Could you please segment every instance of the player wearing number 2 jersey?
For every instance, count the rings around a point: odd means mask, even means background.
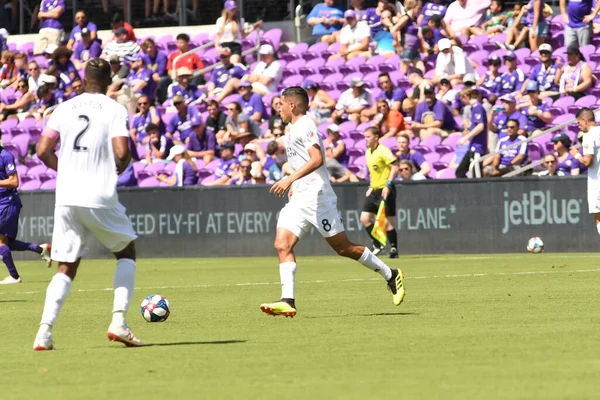
[[[283,91],[280,114],[285,123],[291,123],[289,132],[285,138],[285,145],[288,161],[294,171],[290,176],[281,180],[273,185],[270,192],[281,197],[289,190],[288,196],[289,201],[281,211],[278,220],[275,247],[278,253],[282,294],[280,301],[260,305],[261,311],[271,315],[283,315],[290,318],[296,315],[294,290],[296,267],[294,248],[302,236],[314,226],[339,255],[356,260],[366,267],[380,274],[388,283],[388,287],[392,291],[394,304],[399,305],[405,296],[402,271],[390,268],[367,248],[350,242],[346,235],[342,220],[337,209],[337,198],[330,184],[329,175],[324,163],[325,157],[321,135],[315,123],[306,115],[309,100],[306,91],[299,87],[291,87]]]
[[[48,286],[40,327],[33,346],[35,350],[53,350],[52,329],[69,291],[91,233],[112,252],[117,259],[114,281],[114,297],[112,321],[108,330],[108,338],[131,347],[143,345],[126,324],[125,315],[130,304],[135,282],[136,258],[134,241],[137,237],[125,213],[125,208],[119,203],[116,190],[117,174],[123,172],[129,164],[131,157],[128,141],[128,116],[125,108],[105,95],[107,88],[111,83],[109,62],[98,58],[88,60],[85,71],[85,93],[59,105],[54,111],[43,133],[37,149],[38,156],[47,166],[57,171],[56,197],[52,249],[52,259],[59,262],[58,271]],[[59,137],[61,144],[60,157],[55,156],[54,149]]]

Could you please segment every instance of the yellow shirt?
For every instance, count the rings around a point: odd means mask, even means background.
[[[391,166],[397,159],[389,149],[382,144],[378,144],[377,148],[373,152],[369,147],[365,153],[367,166],[369,170],[371,182],[370,187],[376,190],[384,188],[389,178],[391,170]]]

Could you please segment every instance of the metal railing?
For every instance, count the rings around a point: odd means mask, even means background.
[[[576,117],[570,120],[528,137],[524,140],[505,147],[499,151],[495,151],[487,154],[486,155],[470,162],[469,170],[473,173],[474,169],[476,173],[478,169],[475,166],[502,153],[507,150],[521,146],[523,142],[528,143],[539,137],[561,130],[574,123],[576,123]],[[538,161],[529,164],[507,174],[503,177],[510,177],[536,167],[542,163],[539,159]],[[593,111],[597,119],[600,115],[600,109]],[[482,176],[478,172],[475,177],[479,178]]]

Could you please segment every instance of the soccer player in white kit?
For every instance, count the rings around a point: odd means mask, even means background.
[[[282,94],[282,104],[280,115],[285,122],[290,124],[290,130],[285,137],[285,145],[288,161],[294,171],[291,175],[275,183],[270,190],[274,195],[283,197],[288,190],[288,202],[279,214],[276,237],[274,245],[279,257],[280,278],[282,287],[282,295],[279,301],[260,305],[261,310],[270,315],[283,315],[290,318],[296,315],[294,288],[297,265],[293,249],[302,236],[313,226],[318,230],[332,248],[341,256],[352,258],[371,270],[380,274],[387,282],[393,296],[394,305],[400,305],[405,295],[403,271],[390,268],[366,247],[351,243],[347,237],[337,206],[337,198],[330,184],[329,175],[324,163],[325,157],[322,138],[314,121],[307,114],[309,100],[306,91],[300,87],[289,87]]]
[[[114,254],[117,260],[114,278],[114,298],[112,318],[107,335],[109,340],[121,342],[130,347],[142,346],[142,342],[135,337],[125,320],[134,288],[136,267],[135,234],[123,206],[119,203],[116,190],[117,174],[125,170],[131,158],[128,140],[128,114],[124,107],[104,94],[111,82],[111,71],[109,62],[98,58],[88,60],[85,70],[85,82],[86,92],[59,105],[53,112],[43,133],[37,148],[38,157],[49,167],[57,171],[56,198],[51,258],[59,262],[58,271],[48,285],[41,323],[33,346],[34,350],[50,350],[54,348],[52,330],[64,302],[68,295],[90,235],[94,236]],[[55,155],[54,149],[60,137],[61,146],[59,158]]]
[[[571,153],[581,164],[585,165],[588,169],[587,189],[589,213],[594,215],[596,225],[598,233],[600,234],[600,127],[597,126],[593,111],[589,108],[582,108],[577,112],[576,117],[580,131],[584,133],[582,142],[583,152],[583,156],[580,154],[578,149],[573,147]]]

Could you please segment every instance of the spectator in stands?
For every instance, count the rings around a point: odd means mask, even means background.
[[[0,85],[2,89],[8,87],[18,80],[18,72],[17,68],[15,64],[15,54],[11,51],[5,51],[0,58],[1,60],[2,66],[0,69]]]
[[[488,116],[489,120],[489,129],[497,134],[499,139],[500,139],[508,134],[506,127],[508,120],[510,119],[518,121],[518,135],[527,136],[526,125],[527,127],[527,118],[516,109],[516,99],[511,95],[507,95],[500,97],[503,107],[495,107]]]
[[[571,96],[578,99],[588,94],[590,89],[594,83],[594,77],[590,66],[586,61],[583,55],[580,51],[578,47],[571,47],[567,49],[567,55],[568,65],[564,67],[564,71],[561,77],[559,89],[561,94]]]
[[[234,141],[240,137],[249,134],[255,138],[257,138],[261,136],[260,128],[256,121],[248,117],[247,114],[243,113],[243,109],[240,103],[237,102],[233,102],[227,105],[228,116],[226,120],[227,132],[224,136],[224,141]]]
[[[399,162],[398,167],[398,171],[399,171],[398,175],[397,180],[403,181],[407,181],[414,180],[414,181],[425,180],[427,177],[419,173],[412,162],[408,159],[404,159]]]
[[[213,69],[211,79],[207,84],[206,88],[208,92],[208,97],[216,96],[215,100],[220,103],[223,99],[236,91],[238,87],[240,80],[246,75],[247,71],[246,67],[242,64],[235,64],[231,63],[231,51],[228,47],[224,47],[220,54],[220,59],[222,66]]]
[[[204,126],[194,127],[193,131],[186,140],[186,148],[190,156],[204,161],[205,165],[210,163],[215,157],[215,152],[217,144],[215,134],[213,129],[208,129]]]
[[[245,159],[240,162],[239,167],[239,172],[238,176],[233,178],[229,181],[229,185],[250,185],[255,184],[251,174],[252,163],[249,159]]]
[[[494,156],[492,164],[491,173],[492,176],[502,176],[513,171],[525,163],[528,151],[528,146],[525,137],[518,134],[519,128],[519,121],[514,119],[509,119],[506,125],[507,131],[507,135],[499,140],[496,149],[497,154]],[[507,147],[517,143],[521,143],[521,145],[505,150],[503,150]],[[487,168],[484,172],[484,176],[488,175],[490,171]]]
[[[433,84],[428,80],[424,79],[423,75],[423,71],[417,68],[411,68],[407,75],[409,84],[412,86],[413,90],[410,96],[418,102],[423,101],[425,98],[423,91],[424,88]]]
[[[77,70],[83,70],[88,60],[92,58],[98,57],[102,54],[102,49],[99,41],[91,38],[90,31],[86,28],[82,28],[80,35],[81,39],[76,42],[74,46],[73,63]]]
[[[465,74],[474,74],[475,72],[473,67],[465,52],[459,46],[452,46],[451,41],[445,37],[438,42],[439,53],[437,57],[433,80],[434,83],[438,83],[441,77],[447,75],[453,86],[462,83],[462,79]]]
[[[571,175],[575,176],[580,174],[580,162],[570,153],[571,145],[572,145],[570,137],[564,133],[560,133],[551,139],[553,143],[556,157],[555,160],[556,162],[554,166],[565,175]]]
[[[36,101],[35,96],[29,89],[27,80],[22,79],[18,83],[17,89],[21,96],[12,104],[7,104],[0,102],[0,122],[12,117],[22,120],[27,116],[29,116],[29,110],[34,106]]]
[[[0,28],[0,54],[8,50],[7,39],[9,35],[9,32],[4,28]],[[0,9],[0,26],[6,26],[6,25],[2,23],[2,14],[1,16],[2,11]]]
[[[267,150],[267,157],[272,159],[274,161],[270,163],[265,163],[264,169],[266,173],[267,177],[267,182],[271,183],[279,181],[282,177],[282,169],[283,165],[287,162],[287,158],[284,145],[280,140],[273,140],[268,143]]]
[[[504,0],[492,0],[490,5],[489,12],[485,20],[481,25],[481,27],[477,26],[470,27],[469,32],[470,35],[479,35],[486,34],[490,37],[496,34],[503,32],[506,28],[507,15],[504,11]]]
[[[438,90],[436,96],[437,99],[442,101],[446,104],[450,106],[454,102],[456,97],[460,92],[460,91],[453,88],[449,79],[447,76],[442,76],[438,85]],[[456,114],[454,109],[451,111]]]
[[[445,103],[436,99],[435,94],[435,88],[432,86],[426,86],[424,89],[425,100],[417,104],[413,120],[408,123],[408,127],[412,129],[413,133],[423,139],[430,136],[437,135],[444,137],[448,136],[450,132],[455,132],[458,128],[450,109]]]
[[[22,79],[28,79],[28,69],[27,71],[28,58],[26,54],[21,52],[22,53],[16,53],[15,56],[14,61],[17,72],[17,81],[12,84],[12,87],[16,89],[18,82]]]
[[[521,69],[517,67],[517,57],[515,53],[509,50],[503,57],[507,71],[502,74],[500,80],[500,95],[512,94],[516,94],[521,88],[525,79],[525,75]]]
[[[76,77],[72,82],[71,86],[72,92],[70,96],[69,95],[69,99],[71,99],[84,93],[85,89],[83,82],[80,77]]]
[[[280,96],[274,96],[271,101],[271,111],[270,116],[268,122],[268,129],[263,138],[273,138],[274,136],[273,131],[277,128],[284,130],[287,125],[283,120],[280,114],[281,106],[282,104]]]
[[[513,51],[529,38],[529,46],[532,51],[537,50],[539,46],[546,41],[549,33],[549,23],[545,19],[543,12],[544,8],[545,0],[530,0],[529,2],[514,19],[513,26],[507,32],[507,36],[504,44],[498,44],[502,47]]]
[[[415,99],[411,98],[406,98],[402,103],[402,113],[404,117],[405,115],[405,122],[407,123],[410,121],[412,121],[416,111],[416,108],[418,103]]]
[[[266,155],[264,150],[261,146],[256,143],[248,142],[243,145],[243,152],[239,155],[238,160],[240,161],[245,160],[249,160],[252,164],[254,170],[258,170],[256,175],[262,175],[262,165],[266,160]]]
[[[305,80],[302,84],[302,86],[307,92],[309,99],[309,110],[308,115],[318,124],[325,123],[331,116],[336,104],[335,100],[324,90],[320,88],[319,84],[310,80]]]
[[[363,21],[367,23],[371,31],[371,36],[374,38],[384,27],[383,22],[384,14],[387,10],[389,12],[394,9],[388,0],[378,0],[376,8],[368,8],[364,11],[360,10],[360,7],[354,8],[354,11],[358,20]],[[361,5],[362,1],[358,1],[359,5]]]
[[[459,116],[463,114],[464,108],[470,104],[468,93],[470,89],[475,87],[476,81],[475,75],[470,73],[464,75],[463,79],[464,89],[461,91],[456,93],[455,97],[451,103],[451,108],[454,116]]]
[[[48,45],[52,44],[57,46],[61,44],[63,35],[64,33],[63,26],[60,20],[62,15],[66,9],[65,4],[63,0],[42,0],[40,6],[37,16],[41,22],[39,36],[34,45],[34,55],[42,55],[48,46]]]
[[[528,121],[527,125],[525,129],[530,135],[534,135],[542,131],[545,127],[548,124],[553,120],[547,104],[541,101],[539,90],[538,83],[534,81],[530,81],[527,86],[526,89],[527,96],[524,97],[524,101],[517,106],[523,115],[525,115]]]
[[[533,67],[528,78],[525,81],[520,91],[520,95],[524,94],[527,86],[530,82],[536,82],[541,93],[540,97],[553,97],[559,95],[559,87],[560,79],[563,73],[562,63],[558,57],[555,63],[552,58],[552,49],[551,45],[544,43],[539,47],[539,51],[541,62]]]
[[[126,61],[130,62],[133,61],[133,57],[139,53],[141,49],[139,45],[134,41],[129,40],[128,32],[123,26],[115,30],[115,34],[116,40],[107,43],[103,50],[101,57],[110,59],[110,56],[114,55],[118,55],[121,61]]]
[[[275,58],[275,52],[273,48],[270,44],[264,44],[259,49],[260,62],[256,66],[254,70],[245,78],[252,83],[252,90],[259,95],[264,95],[277,92],[277,88],[282,79],[283,69],[280,63]]]
[[[444,18],[446,29],[449,37],[452,38],[462,34],[463,35],[469,36],[470,32],[470,27],[479,26],[483,23],[486,10],[490,7],[491,1],[489,0],[456,0],[449,5],[446,11]]]
[[[398,135],[397,140],[398,151],[396,155],[399,161],[408,160],[415,166],[417,171],[412,175],[417,175],[417,178],[426,179],[431,170],[431,166],[429,164],[425,159],[422,153],[410,148],[410,138],[408,134],[403,133],[403,134]],[[412,174],[412,167],[411,172]]]
[[[358,178],[349,170],[345,167],[348,163],[348,157],[345,143],[340,138],[339,125],[333,124],[327,127],[327,137],[323,143],[326,158],[325,163],[327,169],[330,175],[330,182],[358,182]]]
[[[131,106],[131,101],[137,103],[137,100],[143,93],[149,97],[151,104],[153,104],[155,89],[155,84],[151,77],[151,72],[144,66],[142,58],[140,54],[135,54],[132,58],[131,70],[125,80],[119,80],[108,88],[107,95],[127,107],[130,113],[136,112]]]
[[[138,181],[135,175],[135,172],[133,166],[133,161],[132,161],[128,167],[118,176],[117,187],[135,187],[138,185]],[[131,159],[133,160],[133,155]]]
[[[127,41],[133,42],[137,41],[133,28],[130,24],[124,21],[124,15],[120,12],[116,12],[113,16],[111,25],[114,35],[112,39],[114,41],[117,37],[117,31],[120,28],[124,28],[127,32]]]
[[[46,76],[42,80],[45,84],[55,85],[52,88],[57,99],[61,100],[57,102],[61,102],[63,98],[68,98],[70,95],[72,90],[71,87],[72,82],[68,75],[61,73],[55,65],[51,65],[46,72]],[[57,78],[52,81],[51,77]]]
[[[564,172],[557,169],[557,159],[555,155],[551,153],[544,155],[544,160],[543,164],[547,169],[537,174],[539,176],[565,176]]]
[[[198,133],[204,129],[201,117],[193,108],[187,105],[184,98],[178,95],[173,98],[173,103],[177,112],[168,122],[166,137],[173,139],[173,134],[177,131],[180,135],[180,141],[187,144],[187,140],[194,132]]]
[[[596,2],[595,6],[592,10],[593,0],[560,0],[560,8],[563,20],[566,25],[565,36],[565,44],[567,47],[576,46],[582,47],[591,43],[592,35],[592,22],[600,10],[600,2]]]
[[[204,64],[197,52],[191,53],[179,59],[175,65],[173,65],[175,58],[186,53],[190,50],[189,46],[190,38],[188,34],[182,33],[177,35],[176,39],[177,43],[177,50],[169,54],[167,65],[168,76],[164,77],[168,79],[161,79],[160,85],[165,85],[167,86],[172,83],[171,76],[174,68],[179,76],[179,68],[185,68],[191,72],[204,69]],[[199,75],[192,80],[193,86],[198,86],[202,81],[202,77]]]
[[[364,22],[359,23],[353,10],[347,10],[344,14],[346,24],[340,32],[340,36],[339,41],[340,45],[339,52],[330,56],[329,60],[341,57],[347,59],[351,59],[358,56],[369,57],[371,56],[369,46],[371,35],[370,27]]]
[[[158,126],[160,134],[165,134],[165,127],[163,122],[162,122],[160,113],[150,102],[148,96],[143,94],[138,98],[137,103],[139,111],[134,117],[130,132],[130,136],[134,143],[139,143],[146,144],[148,140],[148,135],[145,128],[151,123]]]
[[[38,88],[42,83],[40,77],[41,79],[41,69],[36,61],[31,61],[28,65],[28,70],[29,74],[28,83],[29,91],[35,94]]]
[[[231,62],[235,64],[242,62],[242,41],[248,34],[257,29],[262,25],[262,21],[258,21],[251,26],[250,30],[246,31],[244,28],[245,21],[239,17],[237,2],[234,0],[226,0],[221,16],[216,22],[216,28],[217,32],[215,40],[215,49],[217,53],[220,53],[224,47],[229,47],[232,53]]]
[[[223,138],[227,131],[226,120],[228,116],[221,112],[219,105],[219,103],[214,100],[210,100],[207,104],[208,115],[206,119],[205,124],[206,130],[212,132],[216,139],[218,143],[223,143]]]
[[[417,20],[418,25],[422,27],[427,25],[428,21],[433,15],[437,15],[444,19],[447,8],[444,0],[434,0],[425,3],[419,16]]]
[[[158,50],[153,39],[147,38],[141,46],[145,53],[143,57],[146,67],[153,73],[152,78],[157,85],[160,85],[161,78],[166,75],[167,70],[168,58],[166,54]],[[160,88],[157,92],[158,101],[162,104],[166,99],[166,94],[162,93],[164,97],[160,97]],[[168,88],[168,84],[165,89]]]
[[[168,89],[169,94],[168,99],[172,101],[175,96],[183,96],[187,105],[194,104],[202,100],[202,93],[197,86],[191,83],[192,77],[192,71],[185,67],[182,67],[177,69],[177,82],[170,85]]]
[[[315,5],[309,14],[306,18],[308,26],[313,26],[311,43],[315,43],[321,41],[331,44],[337,41],[338,34],[344,22],[343,11],[339,8],[335,7],[335,0],[325,0],[321,3]]]
[[[237,172],[239,165],[237,158],[234,155],[235,148],[235,144],[231,141],[227,141],[221,145],[220,151],[221,157],[215,173],[216,180],[206,184],[209,186],[220,185],[227,185],[235,172]]]
[[[173,146],[173,141],[165,135],[161,135],[159,128],[156,124],[151,123],[146,126],[146,132],[148,135],[149,139],[147,143],[147,147],[145,161],[148,165],[154,162],[164,162],[169,154],[170,150]]]
[[[380,113],[375,116],[376,125],[383,135],[380,140],[391,137],[395,137],[402,132],[407,130],[406,124],[403,116],[399,111],[390,109],[389,104],[386,99],[380,99],[375,103]]]
[[[254,121],[259,123],[265,115],[264,102],[263,104],[262,97],[258,93],[254,93],[251,91],[252,85],[250,82],[251,81],[243,80],[239,83],[238,93],[239,91],[239,97],[236,101],[242,106],[244,114]]]
[[[381,16],[381,28],[374,36],[372,32],[373,40],[377,45],[374,52],[378,55],[389,56],[395,54],[396,50],[394,44],[394,37],[391,32],[391,30],[395,24],[393,21],[394,15],[393,10],[383,9]]]
[[[109,63],[111,67],[111,73],[112,85],[110,86],[115,86],[114,90],[118,91],[123,82],[124,79],[128,76],[129,72],[129,67],[121,62],[120,58],[117,54],[113,54],[113,55],[109,57]]]
[[[55,65],[59,72],[68,76],[71,81],[78,75],[77,70],[75,66],[70,60],[72,53],[66,46],[60,46],[52,53],[52,65]]]
[[[422,9],[423,5],[422,0],[407,0],[405,3],[406,14],[399,17],[398,21],[391,30],[391,33],[397,37],[396,41],[402,44],[402,52],[400,56],[400,70],[406,75],[411,65],[424,71],[425,67],[420,57],[420,50],[422,46],[421,40],[419,36],[419,28],[417,23],[417,19]]]
[[[41,120],[46,109],[58,104],[58,100],[51,85],[43,84],[38,89],[37,94],[38,102],[30,108],[30,114],[34,116],[37,121]]]
[[[342,93],[335,107],[335,111],[332,113],[331,120],[333,122],[337,122],[344,119],[344,115],[349,120],[360,123],[361,112],[371,106],[372,100],[370,91],[364,87],[364,83],[362,79],[357,76],[350,81],[350,88]]]
[[[400,111],[401,109],[402,102],[407,96],[405,91],[401,88],[394,86],[388,73],[386,72],[381,72],[378,77],[378,85],[381,91],[376,100],[382,99],[386,100],[390,109]],[[372,117],[379,113],[377,101],[371,108],[364,110],[361,114],[361,121],[366,122],[372,119]]]
[[[69,40],[66,45],[68,49],[74,51],[75,44],[82,40],[82,33],[85,28],[89,34],[91,41],[96,41],[97,37],[97,26],[93,22],[89,21],[86,11],[81,9],[76,12],[75,16],[75,20],[76,24],[73,28],[70,35]]]
[[[181,187],[191,185],[196,185],[198,182],[198,177],[197,175],[198,169],[195,163],[191,158],[190,155],[182,145],[175,145],[170,150],[167,160],[175,162],[176,164],[173,175],[169,176],[160,173],[157,177],[158,181],[168,184],[170,186],[174,186]]]
[[[465,129],[463,135],[457,143],[457,147],[468,144],[469,148],[456,171],[456,177],[465,178],[467,173],[470,169],[470,165],[473,160],[477,161],[479,157],[487,153],[487,147],[488,131],[487,127],[488,121],[485,109],[481,103],[481,94],[479,90],[475,89],[470,89],[469,94],[471,109],[471,125],[469,129]],[[478,162],[475,168],[481,168]]]

